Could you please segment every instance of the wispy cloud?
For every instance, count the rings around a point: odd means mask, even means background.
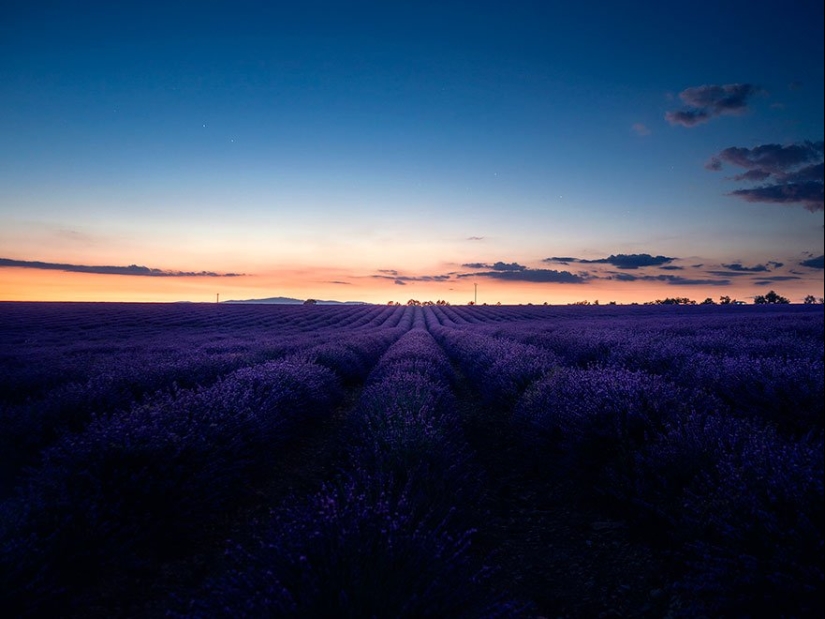
[[[450,275],[435,275],[407,276],[399,275],[397,270],[379,270],[379,274],[370,276],[376,279],[386,279],[393,280],[396,284],[403,285],[409,282],[435,282],[446,281],[452,278]]]
[[[555,262],[565,264],[573,263],[590,264],[609,264],[617,268],[632,270],[644,267],[653,266],[661,266],[671,262],[677,258],[660,255],[656,256],[645,253],[640,254],[621,254],[611,255],[605,258],[595,259],[586,259],[567,257],[556,257],[544,258],[544,262],[552,263]]]
[[[521,270],[493,270],[474,273],[461,274],[457,277],[483,277],[507,281],[512,281],[538,283],[571,283],[576,284],[585,283],[589,278],[582,275],[576,274],[566,271],[560,271],[549,269],[537,269],[525,268]]]
[[[480,269],[485,269],[499,271],[523,271],[527,269],[527,267],[516,262],[510,263],[506,263],[499,261],[492,264],[482,263],[469,263],[461,265],[465,268]]]
[[[637,135],[642,136],[647,136],[651,134],[651,130],[643,123],[634,123],[631,127],[632,131],[636,133]]]
[[[661,282],[669,285],[684,286],[725,286],[731,284],[730,280],[724,279],[702,279],[688,278],[680,276],[663,274],[655,275],[638,275],[626,273],[612,273],[602,279],[630,282],[637,281],[652,281]]]
[[[759,264],[749,267],[745,266],[740,263],[732,263],[730,264],[722,264],[723,267],[732,271],[747,272],[753,273],[754,272],[764,272],[769,271],[769,267],[764,264]]]
[[[468,239],[466,240],[473,241],[480,241],[484,239],[484,237],[482,236],[471,236],[466,238]]]
[[[754,285],[762,286],[766,286],[776,282],[786,281],[793,280],[798,280],[802,278],[798,276],[789,275],[787,276],[779,276],[761,277],[752,281]]]
[[[684,109],[666,112],[665,117],[671,124],[691,127],[706,122],[715,117],[726,114],[740,114],[747,109],[748,100],[761,90],[753,84],[743,83],[721,85],[705,85],[688,88],[679,93],[680,98],[688,107]]]
[[[821,256],[811,258],[798,263],[802,266],[809,267],[807,268],[821,269],[825,268],[825,255],[819,255]]]
[[[232,273],[220,273],[209,271],[186,271],[166,270],[137,265],[121,266],[94,266],[44,262],[38,261],[28,261],[0,258],[0,267],[13,267],[93,274],[156,277],[237,277],[244,274]]]
[[[705,164],[706,170],[721,171],[725,163],[746,169],[744,173],[733,176],[734,181],[761,183],[761,185],[734,190],[728,194],[753,203],[801,204],[810,212],[821,211],[825,206],[825,192],[823,188],[823,176],[825,176],[824,142],[805,141],[786,145],[766,144],[751,148],[729,147],[715,155]]]

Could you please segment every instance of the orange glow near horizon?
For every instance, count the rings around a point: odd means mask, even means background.
[[[405,304],[408,300],[431,301],[442,299],[453,305],[466,305],[476,298],[479,304],[496,305],[539,304],[564,305],[583,301],[620,304],[641,303],[672,297],[686,297],[699,302],[709,297],[717,302],[722,295],[750,303],[754,296],[773,289],[797,304],[807,295],[822,296],[822,286],[809,280],[780,282],[774,287],[757,287],[737,280],[726,286],[676,286],[653,282],[618,282],[610,280],[593,280],[583,284],[556,284],[500,281],[484,277],[469,277],[444,281],[408,281],[402,286],[390,278],[369,276],[351,277],[338,271],[317,269],[288,270],[252,276],[222,277],[152,277],[77,273],[26,268],[1,268],[0,273],[0,301],[107,302],[215,302],[219,294],[221,301],[283,297],[385,304],[391,301]]]

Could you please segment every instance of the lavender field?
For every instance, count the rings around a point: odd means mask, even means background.
[[[13,617],[459,617],[821,617],[823,613],[823,311],[820,305],[706,306],[325,306],[145,304],[0,303],[0,608]]]

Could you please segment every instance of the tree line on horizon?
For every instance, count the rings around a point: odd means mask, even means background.
[[[640,303],[644,305],[746,305],[745,301],[738,300],[727,295],[722,295],[717,302],[710,296],[699,302],[687,297],[668,297]],[[767,294],[754,296],[753,305],[792,304],[788,298],[780,295],[771,289]],[[440,299],[434,302],[430,300],[422,301],[415,299],[409,299],[405,305],[410,306],[447,306],[451,305],[448,301]],[[808,305],[815,304],[825,304],[825,298],[807,294],[802,303]],[[599,300],[590,301],[584,300],[566,304],[577,306],[603,305]],[[466,305],[470,306],[477,305],[487,306],[491,305],[502,306],[501,301],[494,304],[483,303],[479,304],[474,301],[469,301]],[[389,301],[387,306],[401,306],[401,302]],[[614,301],[608,301],[605,305],[619,305]],[[635,302],[629,305],[640,305]],[[547,301],[542,305],[550,305]],[[525,305],[533,305],[532,302]]]

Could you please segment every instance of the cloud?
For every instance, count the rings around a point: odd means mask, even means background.
[[[528,268],[515,262],[511,263],[506,263],[499,261],[491,265],[487,263],[466,263],[461,266],[465,268],[478,269],[485,269],[499,271],[522,271]]]
[[[351,282],[342,281],[336,280],[331,280],[333,281],[329,281],[326,283],[341,285],[351,285]]]
[[[820,255],[820,256],[808,259],[798,263],[802,266],[808,267],[810,268],[821,269],[825,268],[825,255]]]
[[[725,163],[743,168],[745,172],[731,178],[736,181],[762,183],[761,185],[734,190],[728,194],[752,203],[800,204],[810,212],[821,211],[825,206],[825,192],[823,186],[825,146],[823,142],[804,141],[785,145],[765,144],[753,148],[729,147],[719,152],[706,163],[705,168],[712,171],[720,171]]]
[[[732,271],[714,270],[705,271],[707,274],[716,276],[725,277],[737,277],[746,276],[752,273],[745,271]]]
[[[636,269],[649,266],[659,266],[664,265],[676,259],[676,258],[659,255],[655,256],[645,253],[640,254],[623,254],[611,255],[606,258],[596,259],[584,259],[568,257],[552,257],[543,259],[543,261],[548,263],[557,262],[565,264],[574,263],[589,264],[610,264],[618,268],[625,269]]]
[[[490,268],[497,271],[522,271],[526,269],[526,267],[515,262],[511,263],[506,263],[498,261],[499,262],[494,263]]]
[[[711,285],[716,286],[729,285],[731,280],[723,279],[692,279],[674,275],[658,274],[660,275],[638,275],[626,273],[612,273],[603,279],[628,282],[635,281],[653,281],[662,282],[671,285],[691,286],[692,285]]]
[[[647,126],[642,123],[634,123],[631,128],[637,135],[642,136],[647,136],[651,134],[651,130]]]
[[[798,183],[766,186],[748,189],[741,189],[732,191],[728,195],[736,196],[748,202],[757,203],[802,204],[806,210],[813,212],[822,211],[825,207],[825,193],[822,182]]]
[[[482,236],[471,236],[466,238],[468,239],[466,240],[473,241],[480,241],[484,239],[484,237]]]
[[[714,157],[721,162],[729,163],[750,170],[758,170],[773,173],[781,174],[806,163],[821,163],[825,146],[822,141],[816,142],[804,141],[787,145],[771,144],[760,145],[753,148],[735,147],[730,147],[723,150]]]
[[[543,262],[555,262],[566,265],[572,262],[578,262],[578,259],[571,257],[550,257],[543,260]]]
[[[798,280],[802,278],[796,276],[773,276],[755,279],[754,279],[752,283],[761,286],[765,286],[775,282],[794,280]]]
[[[688,109],[670,111],[665,114],[665,118],[672,124],[690,127],[706,122],[715,117],[726,114],[740,114],[747,109],[748,98],[761,91],[756,85],[736,83],[721,85],[704,85],[685,89],[679,95],[680,99],[687,105]]]
[[[93,266],[43,262],[39,261],[28,261],[0,258],[0,267],[18,267],[45,270],[94,274],[157,277],[236,277],[244,274],[234,273],[219,273],[208,271],[197,272],[165,270],[136,265],[122,266]]]
[[[754,266],[750,267],[743,266],[741,263],[734,263],[730,264],[722,264],[723,267],[732,271],[747,272],[763,272],[771,270],[765,265],[763,264],[758,264]]]
[[[649,266],[660,266],[672,262],[675,258],[663,256],[654,256],[644,253],[642,254],[625,254],[611,255],[607,258],[592,260],[579,260],[580,263],[606,263],[621,269],[636,269]]]
[[[398,275],[398,272],[393,270],[384,270],[379,272],[385,272],[390,274],[384,275],[372,275],[373,278],[380,279],[389,279],[394,280],[396,284],[403,285],[409,282],[431,282],[446,281],[450,279],[451,275],[436,275],[432,276],[428,275],[422,276],[406,276]]]
[[[711,279],[691,279],[678,276],[659,276],[662,277],[666,277],[666,283],[672,285],[682,285],[686,286],[699,285],[726,286],[730,284],[730,280],[724,279],[713,280]]]
[[[684,267],[680,266],[672,265],[664,265],[666,266],[661,266],[660,269],[665,270],[684,270]]]
[[[467,274],[462,274],[458,277],[484,277],[506,281],[513,281],[537,283],[572,283],[576,284],[585,283],[588,278],[582,275],[578,275],[567,271],[560,271],[549,269],[531,269],[525,268],[521,270],[496,270]]]

